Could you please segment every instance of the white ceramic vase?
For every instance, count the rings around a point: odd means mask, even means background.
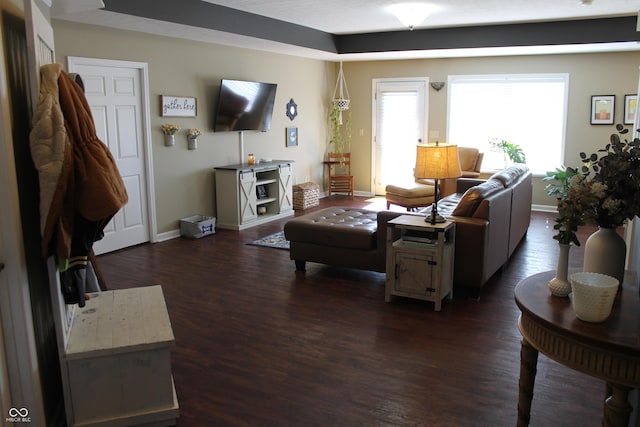
[[[624,280],[624,274],[626,254],[626,243],[622,237],[617,233],[616,228],[603,227],[599,227],[599,229],[588,238],[585,244],[584,253],[584,262],[583,271],[604,274],[616,278],[621,286]]]
[[[554,296],[563,297],[567,297],[571,291],[571,285],[568,279],[568,264],[570,244],[559,244],[559,253],[556,272],[556,276],[548,282],[549,289]]]
[[[175,143],[175,135],[173,134],[165,134],[164,137],[165,146],[170,147],[168,146],[173,146]]]

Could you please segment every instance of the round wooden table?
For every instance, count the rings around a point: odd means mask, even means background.
[[[518,324],[522,337],[520,377],[519,381],[518,426],[525,426],[529,424],[538,352],[570,368],[606,381],[607,389],[604,406],[603,426],[627,426],[632,407],[628,402],[628,394],[631,389],[640,387],[640,294],[630,273],[616,298],[610,317],[602,323],[590,323],[577,319],[569,299],[552,296],[546,283],[555,276],[554,270],[529,276],[518,283],[515,289],[515,300],[521,312]]]

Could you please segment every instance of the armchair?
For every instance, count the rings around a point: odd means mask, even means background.
[[[466,147],[462,147],[458,146],[459,161],[462,173],[461,178],[479,178],[480,174],[480,170],[484,154],[476,148]],[[439,195],[441,198],[456,192],[456,183],[458,178],[453,178],[449,179],[440,179]]]

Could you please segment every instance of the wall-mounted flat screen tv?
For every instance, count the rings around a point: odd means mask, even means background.
[[[247,131],[260,131],[264,132],[270,130],[277,84],[269,83],[222,79],[219,94],[214,126],[214,132]]]

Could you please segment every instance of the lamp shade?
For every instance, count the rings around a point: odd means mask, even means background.
[[[434,144],[417,144],[416,164],[414,175],[418,178],[439,179],[460,177],[462,175],[459,161],[457,145],[442,143]]]

